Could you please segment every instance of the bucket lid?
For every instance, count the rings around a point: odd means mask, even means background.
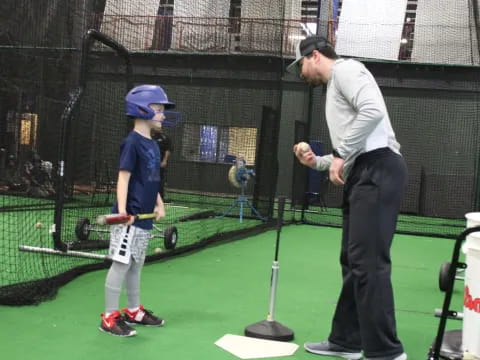
[[[480,225],[480,212],[471,212],[466,214],[465,217],[468,221],[471,221],[479,224],[477,225]]]

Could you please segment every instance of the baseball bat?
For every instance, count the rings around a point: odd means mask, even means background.
[[[97,216],[96,221],[97,225],[111,225],[124,224],[128,222],[131,218],[132,217],[136,220],[141,220],[152,219],[156,218],[156,214],[154,213],[149,213],[149,214],[127,215],[114,214],[102,215]]]

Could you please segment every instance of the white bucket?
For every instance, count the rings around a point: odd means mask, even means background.
[[[466,260],[467,268],[465,272],[464,310],[463,329],[462,341],[463,349],[476,359],[480,359],[480,231],[467,236],[465,247],[466,251]],[[470,213],[466,215],[468,228],[476,226],[480,226],[480,213]]]
[[[466,240],[465,249],[466,250],[471,249],[475,249],[479,251],[480,251],[480,232],[476,232],[467,236]],[[480,212],[476,212],[478,213],[469,213],[465,215],[465,216],[467,220],[467,228],[476,227],[476,226],[480,226]]]

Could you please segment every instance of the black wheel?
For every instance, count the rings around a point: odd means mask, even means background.
[[[88,240],[90,232],[90,220],[87,218],[79,218],[77,222],[77,224],[75,228],[75,232],[77,239],[81,241],[85,241]]]
[[[173,250],[176,247],[178,239],[178,232],[176,227],[172,226],[173,227],[168,227],[164,232],[164,245],[165,249],[169,250]]]
[[[451,265],[451,263],[449,262],[444,262],[441,266],[439,274],[439,288],[442,292],[446,292],[448,288],[449,282],[449,273]]]

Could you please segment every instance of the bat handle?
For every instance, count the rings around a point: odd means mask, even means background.
[[[148,213],[146,214],[141,214],[134,216],[135,220],[142,220],[151,219],[155,219],[157,215],[156,213]]]

